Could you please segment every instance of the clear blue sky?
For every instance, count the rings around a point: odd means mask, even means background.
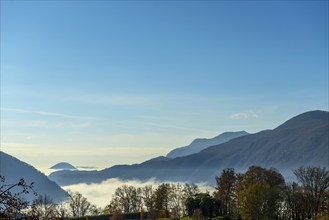
[[[1,149],[40,168],[47,167],[57,162],[66,161],[76,164],[103,167],[121,163],[133,163],[166,153],[173,148],[189,144],[196,137],[214,137],[221,132],[243,130],[253,132],[276,127],[291,117],[303,112],[317,109],[328,110],[328,1],[1,1]]]

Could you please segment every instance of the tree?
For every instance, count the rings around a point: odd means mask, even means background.
[[[141,190],[143,203],[147,209],[148,213],[149,212],[154,209],[154,205],[153,201],[152,196],[154,192],[153,193],[153,189],[152,185],[148,185],[144,186]]]
[[[216,211],[214,210],[218,208],[217,204],[218,204],[215,199],[207,193],[201,193],[196,195],[192,198],[188,198],[186,202],[186,208],[190,217],[192,217],[196,215],[196,212],[198,215],[200,210],[202,215],[202,216],[210,218],[212,218],[215,212]]]
[[[201,200],[200,199],[199,197],[193,196],[195,197],[191,197],[187,198],[185,205],[186,205],[186,210],[188,214],[188,216],[190,216],[191,217],[194,213],[196,209],[199,209]]]
[[[243,219],[276,219],[279,215],[278,210],[282,203],[281,193],[284,188],[284,178],[279,172],[272,168],[271,169],[267,169],[257,166],[251,166],[246,173],[237,176],[238,180],[236,186],[237,200],[237,204],[239,213]]]
[[[321,208],[320,218],[318,219],[325,220],[329,220],[329,191],[328,189],[325,193],[325,198]]]
[[[155,191],[153,195],[155,206],[155,207],[157,211],[164,210],[167,212],[169,211],[169,198],[170,188],[170,184],[166,183],[162,183],[164,184],[159,185],[157,189]]]
[[[118,197],[117,199],[116,197],[112,199],[109,205],[106,206],[104,210],[104,213],[108,214],[113,213],[116,211],[120,211],[121,213],[121,208],[119,207],[121,207]]]
[[[0,217],[10,217],[14,213],[20,213],[22,209],[25,209],[29,207],[29,203],[22,197],[24,194],[28,194],[33,193],[33,195],[37,196],[37,193],[33,190],[34,184],[35,183],[27,184],[23,178],[20,179],[18,183],[12,184],[5,184],[5,177],[0,175]]]
[[[241,216],[245,219],[256,219],[254,220],[268,219],[267,208],[266,204],[267,202],[267,193],[269,190],[269,185],[265,184],[257,183],[252,184],[248,185],[246,189],[239,192],[239,197],[241,198],[240,203],[240,212]]]
[[[199,204],[203,215],[206,217],[208,217],[210,219],[213,217],[215,205],[215,199],[212,197],[207,193],[203,193],[199,195],[201,199],[200,204]]]
[[[44,220],[53,219],[55,218],[57,214],[56,209],[56,205],[53,201],[52,198],[47,195],[39,195],[38,198],[33,201],[33,205],[35,206],[35,210],[39,220]]]
[[[190,210],[185,209],[189,206],[185,205],[187,204],[188,200],[193,199],[196,195],[200,193],[200,191],[199,187],[195,184],[193,184],[185,183],[184,187],[183,188],[183,196],[182,200],[183,213],[188,215],[190,216],[194,213],[190,213],[191,210]]]
[[[310,210],[309,205],[304,195],[302,187],[298,186],[298,184],[294,182],[288,185],[287,185],[283,193],[284,193],[284,201],[282,211],[282,219],[291,219],[293,220],[306,219],[306,215],[307,217],[309,212],[308,210]]]
[[[120,187],[119,187],[115,190],[115,194],[113,196],[113,201],[114,199],[116,203],[115,205],[117,206],[116,208],[121,210],[126,213],[137,212],[139,212],[143,205],[142,189],[140,188],[136,188],[133,186],[124,185]]]
[[[189,198],[193,198],[196,195],[200,193],[199,187],[196,185],[192,183],[193,184],[185,183],[183,190],[184,196],[185,199]]]
[[[130,203],[129,199],[127,195],[127,191],[128,187],[127,185],[123,185],[123,186],[116,189],[114,194],[114,198],[116,201],[119,209],[126,213],[128,213],[130,209]]]
[[[296,176],[298,181],[302,184],[301,186],[308,203],[310,205],[309,210],[309,218],[316,219],[318,217],[321,207],[325,201],[326,190],[327,191],[329,187],[329,171],[324,168],[316,167],[301,167],[293,171]]]
[[[180,218],[183,213],[183,208],[185,205],[183,189],[182,185],[178,184],[172,184],[170,185],[169,198],[169,204],[172,218]]]
[[[102,209],[98,207],[95,205],[91,205],[89,209],[90,210],[90,214],[93,215],[100,215],[102,213]]]
[[[56,210],[57,216],[61,219],[68,219],[66,218],[70,217],[69,205],[67,201],[56,205]]]
[[[215,198],[219,199],[221,202],[221,208],[222,214],[227,215],[232,215],[233,211],[234,202],[234,197],[235,187],[237,180],[237,176],[233,168],[227,168],[229,169],[224,169],[219,177],[217,175],[216,180],[216,190],[214,193]]]
[[[122,212],[118,210],[114,211],[111,218],[109,219],[114,220],[123,220],[124,219],[123,216]]]
[[[80,217],[84,216],[90,211],[89,209],[91,206],[90,202],[88,202],[86,198],[82,196],[82,194],[75,192],[76,193],[69,192],[69,201],[68,201],[71,212],[73,217]]]
[[[193,211],[192,220],[202,220],[204,217],[202,213],[201,209],[198,208]]]

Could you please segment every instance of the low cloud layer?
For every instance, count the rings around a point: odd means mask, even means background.
[[[117,188],[123,185],[132,185],[136,187],[142,187],[146,185],[151,185],[155,188],[162,183],[156,181],[152,179],[148,181],[143,182],[136,180],[123,181],[119,179],[113,178],[114,179],[109,179],[102,182],[98,184],[78,184],[62,187],[66,190],[69,190],[73,192],[79,192],[88,199],[88,201],[97,206],[103,208],[111,202],[112,196]],[[197,184],[202,192],[208,191],[212,193],[214,188],[208,185],[200,183],[201,184]],[[184,184],[183,182],[179,184]]]

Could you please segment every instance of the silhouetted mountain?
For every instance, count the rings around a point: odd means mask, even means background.
[[[213,138],[208,139],[206,138],[199,138],[194,140],[190,145],[174,149],[174,150],[170,151],[167,155],[168,158],[173,158],[185,156],[200,152],[200,151],[212,146],[227,142],[230,140],[241,136],[247,135],[250,134],[244,131],[240,131],[238,132],[226,132],[219,135]]]
[[[45,175],[30,165],[17,159],[17,158],[11,156],[1,151],[0,152],[0,175],[5,176],[5,184],[11,184],[18,183],[21,178],[24,178],[27,183],[34,182],[34,190],[40,195],[46,194],[52,198],[55,202],[60,202],[65,200],[68,196],[67,192],[65,191],[59,186],[54,182],[49,180]],[[24,194],[25,198],[30,201],[37,198],[31,193],[29,194]],[[17,186],[16,189],[20,189]]]
[[[75,169],[77,168],[72,165],[66,162],[62,162],[58,163],[51,167],[50,169],[59,170],[77,170]]]
[[[160,181],[173,181],[202,182],[214,183],[215,177],[225,168],[234,168],[238,171],[245,171],[250,165],[259,165],[267,168],[274,167],[278,169],[286,176],[292,174],[291,170],[303,165],[324,166],[329,167],[328,137],[329,125],[329,112],[323,111],[312,111],[297,116],[289,120],[283,124],[272,130],[267,130],[254,134],[247,135],[233,139],[225,143],[209,147],[201,152],[190,155],[169,160],[151,160],[140,164],[128,165],[119,165],[99,171],[88,172],[86,171],[59,171],[51,174],[49,177],[61,185],[67,185],[85,182],[85,183],[100,182],[109,178],[134,179],[147,180],[153,177]]]
[[[156,161],[156,162],[161,161],[167,161],[171,159],[171,158],[166,157],[162,156],[158,156],[160,157],[153,158],[144,162],[145,164],[145,162],[149,162]]]

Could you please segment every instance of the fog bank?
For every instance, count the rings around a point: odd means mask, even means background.
[[[142,187],[147,185],[151,185],[155,188],[162,183],[157,181],[153,179],[143,182],[136,180],[123,181],[117,178],[113,178],[104,181],[100,183],[90,184],[83,184],[85,183],[79,184],[71,185],[63,187],[62,188],[68,191],[69,190],[73,192],[79,192],[88,199],[88,201],[97,206],[103,208],[111,202],[112,196],[117,188],[123,185],[131,185],[135,187]],[[197,184],[201,192],[205,192],[207,191],[211,193],[214,191],[214,188],[204,183]],[[178,184],[178,182],[167,182],[170,183]],[[183,185],[185,183],[179,182]]]

